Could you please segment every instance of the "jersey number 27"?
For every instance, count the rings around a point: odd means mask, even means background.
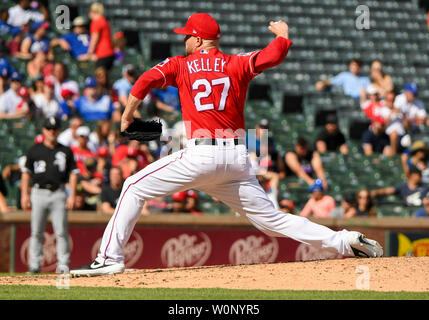
[[[230,77],[224,77],[222,78],[218,78],[211,80],[211,82],[206,79],[199,79],[195,81],[192,85],[192,90],[199,90],[200,86],[204,87],[203,91],[199,91],[194,98],[194,103],[198,111],[213,110],[215,107],[213,103],[202,104],[201,100],[208,97],[212,94],[212,88],[215,86],[221,85],[223,86],[220,100],[218,105],[216,109],[220,111],[224,110],[230,86]]]

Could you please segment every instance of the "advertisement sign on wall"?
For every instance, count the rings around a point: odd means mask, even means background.
[[[215,265],[226,265],[279,262],[333,258],[339,258],[340,256],[306,246],[288,238],[273,238],[266,235],[257,230],[229,228],[223,229],[172,227],[154,227],[136,226],[124,250],[126,268],[142,269],[180,267],[189,267]],[[96,226],[74,225],[69,227],[69,232],[71,247],[71,269],[88,263],[96,257],[101,241],[105,226]],[[24,272],[28,270],[30,229],[30,225],[18,225],[16,229],[16,239],[15,272]],[[55,236],[51,227],[47,227],[44,237],[44,252],[42,272],[54,272],[56,267],[56,253]]]
[[[390,256],[414,256],[418,257],[423,256],[429,256],[429,232],[391,232],[389,236],[389,252]]]

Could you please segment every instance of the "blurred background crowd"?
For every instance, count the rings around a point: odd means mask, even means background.
[[[145,99],[138,110],[138,117],[161,120],[166,131],[162,140],[145,143],[124,140],[119,134],[120,118],[133,84],[149,66],[136,60],[136,50],[127,44],[126,30],[119,30],[110,20],[102,3],[89,3],[86,15],[74,15],[69,30],[59,30],[46,1],[18,0],[0,5],[0,163],[2,172],[0,180],[0,212],[19,210],[20,174],[28,148],[35,143],[44,143],[40,128],[44,118],[55,116],[62,120],[62,131],[58,137],[60,143],[72,149],[79,171],[78,191],[75,206],[76,210],[95,211],[112,214],[125,179],[171,151],[184,135],[177,89],[173,87],[153,90]],[[341,115],[331,108],[308,117],[301,111],[275,117],[271,99],[256,97],[245,111],[255,144],[249,145],[249,153],[259,181],[276,206],[285,212],[304,216],[327,217],[385,216],[390,215],[429,217],[429,161],[427,104],[418,98],[422,91],[426,94],[428,88],[410,79],[396,83],[393,69],[385,70],[382,59],[363,60],[351,57],[347,61],[346,68],[312,83],[314,97],[320,100],[331,94],[339,94],[357,107],[362,126],[350,127],[350,133],[343,132]],[[177,212],[194,214],[229,213],[229,208],[210,196],[195,190],[190,190],[147,201],[142,214]],[[315,125],[308,122],[320,115],[321,121]],[[264,135],[268,135],[268,146],[261,143]],[[168,128],[174,129],[174,137],[169,137]],[[301,130],[291,130],[299,125]],[[267,43],[259,43],[259,49]]]

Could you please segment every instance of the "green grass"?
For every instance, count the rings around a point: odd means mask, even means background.
[[[0,287],[0,300],[429,300],[429,292],[424,293],[410,292],[384,292],[362,291],[302,291],[280,290],[234,290],[218,288],[210,289],[185,289],[145,288],[118,288],[102,287],[98,288],[88,287],[71,287],[68,289],[58,289],[54,286],[4,285]]]

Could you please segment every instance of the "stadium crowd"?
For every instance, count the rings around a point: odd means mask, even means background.
[[[1,51],[0,56],[0,121],[19,119],[30,121],[52,117],[60,118],[67,126],[58,136],[58,142],[72,149],[79,172],[75,210],[98,210],[112,215],[125,179],[175,148],[166,131],[163,139],[145,144],[134,141],[125,141],[119,134],[120,118],[132,87],[142,70],[127,62],[125,37],[123,32],[113,33],[109,22],[104,16],[103,4],[92,3],[87,17],[80,16],[73,19],[71,32],[52,38],[47,36],[47,31],[55,27],[51,25],[49,13],[42,1],[21,0],[14,6],[0,12]],[[330,152],[346,155],[350,152],[345,136],[340,130],[336,116],[327,117],[325,126],[312,142],[298,137],[293,148],[284,153],[277,151],[273,132],[267,119],[261,119],[255,129],[256,147],[248,149],[259,181],[277,207],[286,212],[307,216],[324,217],[377,216],[373,201],[375,197],[398,194],[406,206],[421,208],[416,216],[429,216],[429,149],[423,141],[409,141],[409,133],[418,131],[429,125],[427,114],[418,96],[419,89],[413,81],[402,88],[396,88],[391,76],[384,73],[382,61],[376,60],[372,62],[369,76],[361,75],[362,62],[354,59],[349,63],[349,69],[328,80],[315,83],[316,90],[328,90],[332,87],[340,87],[345,94],[360,100],[361,110],[372,123],[362,137],[362,153],[367,156],[379,154],[387,158],[400,155],[407,180],[398,185],[376,190],[363,189],[351,194],[344,194],[340,205],[328,194],[329,188],[321,156]],[[178,138],[183,137],[183,124],[179,118],[180,102],[176,88],[155,89],[145,99],[135,116],[160,120],[167,130],[167,120],[176,120],[174,128]],[[146,202],[142,214],[173,212],[187,212],[193,214],[203,214],[198,192],[188,190],[163,198],[152,199]],[[308,185],[308,201],[301,212],[295,212],[294,202],[279,195],[279,182],[290,177],[298,177]],[[59,47],[77,61],[87,61],[95,65],[95,73],[80,84],[68,77],[68,66],[54,56]],[[3,167],[0,183],[0,212],[12,212],[6,201],[7,192],[3,181],[18,176],[24,159],[17,163],[10,163]],[[26,62],[26,73],[21,75],[7,58],[14,57]],[[112,80],[110,70],[115,63],[123,65],[121,78]],[[261,142],[265,129],[269,132],[268,145],[264,146]],[[45,136],[39,135],[34,138],[34,143],[43,143]],[[261,148],[267,148],[265,157],[259,157]],[[31,86],[25,86],[25,80],[31,81]]]

